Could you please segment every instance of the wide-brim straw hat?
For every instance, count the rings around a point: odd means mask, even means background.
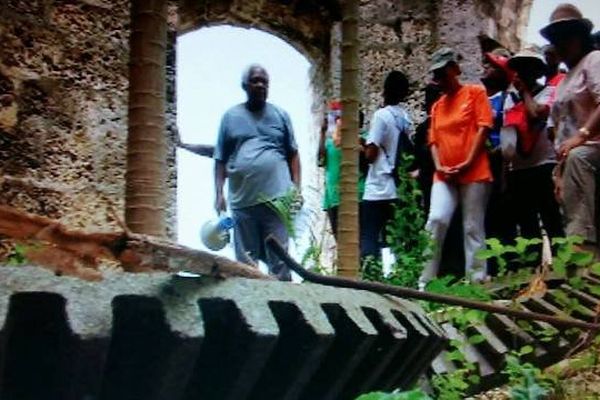
[[[531,71],[538,77],[542,76],[546,72],[547,66],[541,53],[537,47],[533,46],[527,46],[508,60],[508,67],[515,71]]]
[[[580,10],[575,6],[571,4],[561,4],[553,11],[550,17],[550,23],[540,30],[541,35],[552,42],[555,39],[563,35],[577,33],[583,35],[589,35],[593,28],[593,24],[591,20],[584,18]]]

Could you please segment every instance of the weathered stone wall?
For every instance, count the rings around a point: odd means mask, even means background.
[[[532,0],[366,0],[361,2],[360,10],[362,21],[360,28],[361,49],[362,97],[363,107],[367,112],[367,119],[380,105],[383,79],[388,71],[395,69],[405,72],[409,78],[413,94],[407,102],[417,121],[421,115],[422,89],[430,78],[428,71],[429,57],[436,49],[445,46],[451,46],[463,55],[463,77],[465,81],[477,82],[481,72],[481,51],[477,35],[484,34],[497,40],[505,46],[514,51],[518,50],[521,46],[520,38],[524,35]],[[340,30],[338,26],[334,31],[333,63],[339,56]],[[340,64],[333,64],[334,93],[339,93]]]
[[[0,204],[9,204],[60,219],[72,226],[102,228],[116,227],[112,210],[121,218],[123,209],[127,116],[127,80],[129,0],[0,0],[0,125]],[[420,90],[428,79],[427,67],[429,55],[440,45],[453,45],[465,56],[464,78],[475,81],[479,73],[480,53],[476,35],[483,33],[495,38],[513,50],[519,49],[532,0],[362,0],[360,9],[362,21],[360,28],[362,75],[362,102],[368,118],[380,103],[381,84],[386,72],[398,68],[408,73],[414,93],[408,103],[417,118],[420,107]],[[177,26],[180,33],[210,25],[227,24],[261,29],[281,37],[304,54],[313,63],[314,112],[317,121],[325,98],[339,94],[340,11],[338,1],[296,0],[184,0],[172,2],[170,23]],[[167,130],[169,146],[169,213],[171,233],[175,232],[174,212],[176,188],[175,155],[172,144],[175,131],[175,33],[171,32],[167,64]]]
[[[124,196],[125,150],[127,126],[127,104],[129,40],[129,0],[102,1],[98,0],[2,0],[0,7],[0,92],[12,94],[12,99],[0,106],[0,204],[7,204],[60,219],[71,226],[97,229],[116,228],[115,215],[122,219]],[[170,227],[174,229],[174,187],[170,188]],[[175,185],[174,156],[170,156],[171,182]]]

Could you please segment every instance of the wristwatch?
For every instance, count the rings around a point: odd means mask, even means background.
[[[585,127],[583,127],[581,128],[577,131],[587,139],[591,136],[591,133],[589,129]]]

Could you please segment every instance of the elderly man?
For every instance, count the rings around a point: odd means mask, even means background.
[[[297,147],[289,116],[285,111],[267,101],[269,82],[268,72],[262,66],[254,64],[247,67],[242,76],[242,87],[247,95],[247,101],[231,108],[223,115],[214,154],[215,164],[215,190],[216,194],[215,209],[220,213],[227,209],[223,188],[228,179],[228,202],[235,222],[234,237],[236,256],[242,262],[262,260],[269,266],[269,272],[281,280],[291,280],[290,272],[279,259],[265,247],[265,238],[272,234],[285,246],[288,242],[288,234],[281,218],[268,203],[284,197],[300,188],[300,164]]]

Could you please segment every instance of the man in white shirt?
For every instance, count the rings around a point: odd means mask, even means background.
[[[402,143],[406,142],[412,126],[409,116],[400,103],[408,93],[408,81],[405,75],[398,71],[391,71],[385,79],[383,93],[384,107],[374,113],[366,143],[365,156],[370,165],[365,184],[365,191],[361,205],[361,258],[363,262],[368,256],[376,260],[381,259],[381,248],[386,247],[385,240],[386,227],[393,217],[394,206],[397,202],[396,188],[398,151],[402,151]],[[402,134],[406,136],[401,140]]]

